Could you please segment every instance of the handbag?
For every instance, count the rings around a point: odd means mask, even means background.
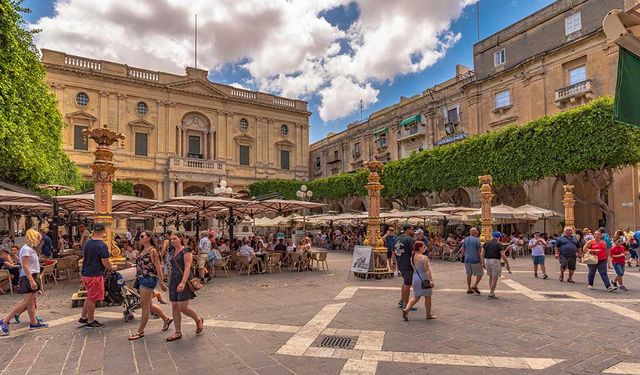
[[[598,258],[593,254],[589,251],[588,251],[583,255],[582,262],[585,264],[590,265],[594,265],[598,263]]]
[[[427,280],[422,279],[419,272],[416,269],[413,262],[413,254],[411,258],[411,263],[414,269],[414,271],[418,276],[421,282],[421,288],[424,289],[430,289],[433,287],[430,280],[426,279]]]
[[[186,286],[195,294],[196,291],[202,288],[202,284],[200,280],[196,278],[191,278],[187,280]],[[179,265],[176,259],[175,260],[176,256],[174,253],[174,261],[183,275],[184,275],[184,271],[183,270]]]

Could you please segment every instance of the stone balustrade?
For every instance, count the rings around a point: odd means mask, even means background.
[[[155,82],[159,82],[159,74],[160,73],[147,70],[136,68],[127,67],[127,74],[128,76],[133,78],[146,80]]]
[[[95,70],[102,70],[102,65],[100,61],[79,57],[68,55],[64,57],[64,64],[80,68]]]

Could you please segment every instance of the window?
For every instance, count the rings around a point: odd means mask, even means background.
[[[135,133],[135,155],[138,156],[147,156],[148,154],[148,134],[144,133]]]
[[[143,102],[139,102],[136,107],[136,111],[138,115],[143,116],[145,116],[148,112],[148,108],[147,104]]]
[[[383,148],[387,146],[386,133],[381,133],[377,141],[377,144],[378,148]]]
[[[505,64],[506,60],[506,53],[504,48],[496,52],[494,52],[494,66],[496,67]]]
[[[334,152],[334,159],[332,160],[336,161],[334,160],[339,160],[339,152],[340,151],[336,150]]]
[[[573,85],[579,83],[580,83],[586,80],[586,68],[584,64],[580,66],[569,70],[569,85]]]
[[[505,90],[497,93],[495,99],[496,97],[495,107],[496,109],[501,108],[507,107],[507,106],[511,105],[510,97],[510,93],[509,90]]]
[[[289,151],[287,150],[282,150],[280,151],[281,163],[281,169],[288,170],[290,169],[289,162]]]
[[[320,157],[316,157],[315,162],[315,169],[318,170],[321,168],[321,159]]]
[[[248,145],[240,145],[239,149],[240,155],[240,165],[250,166],[249,165],[249,151],[250,149]]]
[[[582,13],[578,12],[576,13],[571,15],[565,18],[565,35],[569,35],[574,33],[580,31],[582,27],[581,24],[581,14]]]
[[[80,107],[86,107],[89,103],[89,98],[87,94],[83,92],[81,92],[76,95],[76,104]]]
[[[447,123],[458,123],[458,108],[456,107],[457,108],[449,109],[447,112]]]
[[[281,134],[284,136],[288,135],[288,126],[283,124],[281,127]]]
[[[354,144],[354,148],[353,151],[354,155],[360,155],[360,143],[358,142]]]
[[[248,129],[249,125],[248,120],[246,118],[242,118],[239,124],[240,130],[245,131]]]
[[[188,138],[188,157],[202,158],[202,156],[200,150],[200,138],[199,136],[189,135]]]
[[[83,135],[83,130],[89,129],[88,128],[87,126],[83,126],[75,125],[74,128],[74,149],[77,150],[82,150],[87,151],[88,149],[88,141],[87,137]]]

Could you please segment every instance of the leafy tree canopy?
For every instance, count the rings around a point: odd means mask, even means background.
[[[612,120],[613,102],[612,97],[602,97],[578,108],[535,120],[521,126],[515,125],[487,134],[476,136],[454,144],[415,153],[404,159],[387,163],[381,181],[385,187],[382,191],[383,196],[403,198],[428,191],[437,191],[459,187],[478,187],[477,176],[491,174],[496,185],[516,185],[528,181],[536,181],[546,177],[578,173],[588,170],[602,168],[618,168],[640,162],[640,130]],[[357,171],[314,180],[306,184],[314,193],[314,198],[340,198],[350,196],[364,196],[367,171],[362,169]],[[265,180],[250,185],[251,194],[255,196],[279,191],[288,199],[295,199],[295,193],[304,182],[292,180]]]

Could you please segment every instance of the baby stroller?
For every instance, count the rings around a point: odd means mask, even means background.
[[[134,318],[133,311],[140,306],[140,296],[138,291],[126,285],[126,281],[123,275],[115,271],[107,271],[105,274],[104,287],[105,285],[105,302],[111,305],[122,305],[124,309],[123,314],[126,322],[131,322]]]

